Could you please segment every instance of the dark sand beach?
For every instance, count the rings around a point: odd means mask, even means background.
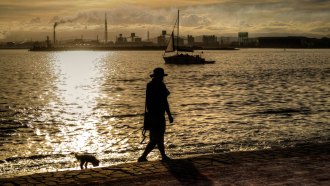
[[[0,179],[0,185],[330,185],[330,143],[323,143],[321,144],[302,144],[295,147],[283,149],[274,149],[259,151],[252,151],[214,154],[182,159],[176,159],[166,162],[156,161],[141,163],[130,163],[107,167],[95,168],[84,170],[41,173],[25,176],[10,178],[4,178]]]

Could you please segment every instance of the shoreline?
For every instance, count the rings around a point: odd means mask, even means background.
[[[32,185],[36,184],[47,185],[150,185],[185,185],[189,184],[206,185],[221,185],[226,184],[261,185],[270,184],[326,185],[330,185],[330,142],[316,144],[302,144],[295,147],[281,149],[280,148],[256,151],[245,151],[225,153],[212,154],[172,160],[167,162],[157,161],[153,161],[141,163],[129,163],[106,167],[96,168],[92,168],[85,170],[79,170],[39,173],[30,175],[7,178],[0,178],[0,185],[19,185],[23,184]]]
[[[20,48],[20,47],[15,48],[7,47],[2,47],[0,50],[27,50],[33,52],[40,52],[47,51],[45,52],[60,51],[164,51],[164,47],[76,47],[78,48],[70,47],[47,48],[38,48],[34,49],[30,47],[24,47]],[[299,50],[302,49],[302,50],[306,49],[325,50],[330,49],[329,47],[316,47],[312,48],[304,47],[226,47],[219,47],[217,48],[194,48],[194,50],[199,51],[223,51],[221,50],[228,51],[235,51],[243,49],[275,49],[286,50],[295,49]]]

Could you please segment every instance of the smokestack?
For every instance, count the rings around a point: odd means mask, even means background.
[[[131,39],[133,43],[135,37],[135,33],[131,33]]]
[[[105,39],[105,45],[108,41],[108,37],[107,30],[107,15],[105,12],[105,35],[104,33],[105,37],[104,35]]]
[[[56,35],[55,31],[56,27],[58,24],[58,22],[56,22],[54,23],[53,36],[53,43],[55,46],[56,42]]]

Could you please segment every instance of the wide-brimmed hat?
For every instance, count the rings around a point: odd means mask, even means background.
[[[150,75],[150,77],[163,77],[168,75],[167,73],[166,75],[163,68],[156,68],[153,70],[153,74]]]

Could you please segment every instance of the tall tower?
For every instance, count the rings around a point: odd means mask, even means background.
[[[108,41],[108,37],[107,28],[107,15],[105,12],[105,31],[104,35],[105,39],[105,45]]]

